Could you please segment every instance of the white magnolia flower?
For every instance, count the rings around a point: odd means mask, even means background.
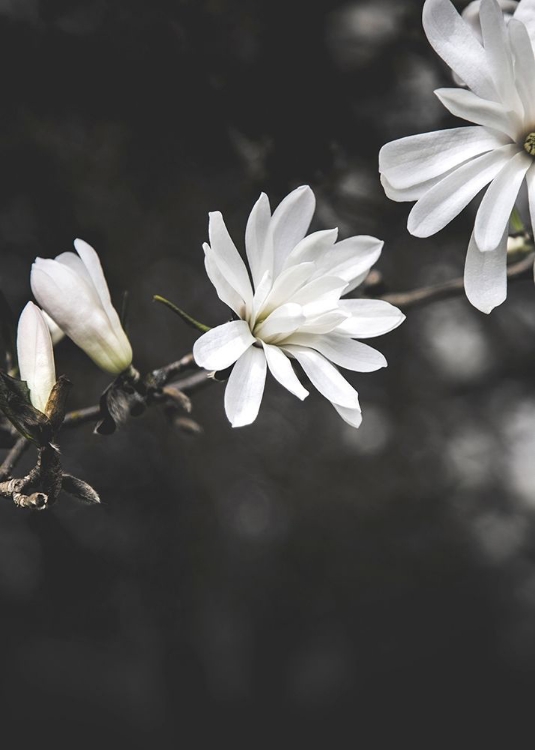
[[[52,389],[56,381],[53,347],[48,327],[41,311],[33,302],[28,302],[19,319],[17,334],[17,349],[20,378],[27,383],[30,393],[30,399],[33,406],[40,411],[44,413]]]
[[[130,343],[123,329],[118,315],[111,302],[108,288],[97,253],[84,241],[78,239],[73,243],[78,254],[70,252],[62,253],[53,260],[37,258],[32,267],[31,284],[33,293],[40,305],[63,332],[73,340],[102,369],[114,375],[119,374],[127,369],[132,361],[132,351]]]
[[[63,339],[65,335],[64,333],[50,316],[42,309],[42,314],[49,329],[50,335],[54,346],[58,343]]]
[[[480,191],[488,186],[478,210],[466,260],[465,273],[465,290],[471,303],[486,314],[506,299],[506,252],[509,219],[522,185],[527,182],[532,223],[535,217],[535,98],[534,94],[535,62],[532,38],[535,41],[535,0],[521,0],[512,19],[506,24],[502,10],[496,0],[482,0],[479,10],[482,45],[468,24],[463,21],[449,0],[426,0],[423,11],[423,23],[428,39],[436,51],[466,84],[468,89],[439,89],[435,93],[449,111],[475,125],[406,137],[385,145],[380,152],[379,165],[383,185],[388,196],[395,201],[417,201],[409,215],[408,229],[415,236],[426,237],[438,232],[457,216]]]
[[[251,424],[258,414],[268,368],[277,381],[300,399],[309,395],[295,373],[290,360],[297,360],[311,382],[331,403],[345,421],[357,428],[362,421],[357,393],[334,365],[361,372],[373,371],[387,365],[383,354],[354,338],[368,338],[391,331],[405,319],[398,309],[383,301],[362,299],[340,300],[341,296],[360,284],[380,255],[383,243],[370,236],[355,236],[337,243],[337,229],[320,231],[305,237],[315,209],[315,196],[309,186],[302,186],[288,195],[271,216],[268,198],[263,193],[251,211],[246,228],[245,243],[250,275],[226,228],[220,212],[211,213],[209,225],[210,245],[204,244],[206,271],[221,300],[231,308],[238,318],[212,329],[196,341],[193,351],[197,364],[209,370],[222,370],[234,365],[225,390],[225,412],[234,427]]]

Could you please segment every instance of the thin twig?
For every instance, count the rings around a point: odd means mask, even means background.
[[[419,306],[436,301],[464,295],[464,281],[462,277],[440,284],[432,285],[405,292],[384,295],[379,298],[384,300],[403,310]],[[508,281],[524,280],[533,277],[533,270],[534,258],[531,253],[528,257],[510,265],[507,270]]]
[[[23,437],[19,437],[0,466],[0,481],[10,476],[14,468],[20,459],[29,447],[31,443]]]

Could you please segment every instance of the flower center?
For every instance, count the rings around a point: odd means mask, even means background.
[[[524,141],[523,147],[526,152],[532,156],[535,156],[535,132],[530,132],[526,137]]]

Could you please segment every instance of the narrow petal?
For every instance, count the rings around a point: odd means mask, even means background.
[[[353,388],[334,366],[324,357],[314,350],[294,345],[285,345],[283,349],[293,356],[300,364],[312,383],[321,394],[334,404],[354,409],[359,407],[357,392]]]
[[[279,205],[273,214],[268,233],[273,246],[274,274],[277,275],[284,264],[287,257],[293,249],[304,237],[309,227],[315,208],[315,195],[309,186],[301,186],[289,194]]]
[[[360,427],[362,420],[362,415],[360,407],[352,408],[342,407],[338,405],[333,403],[332,405],[344,421],[354,428]]]
[[[506,144],[510,140],[507,136],[492,132],[480,126],[463,127],[409,136],[384,145],[379,154],[379,171],[384,174],[391,186],[396,189],[409,188],[437,177],[460,165],[468,160]]]
[[[384,300],[355,299],[357,300],[341,300],[339,305],[342,310],[350,313],[351,317],[342,323],[337,330],[356,338],[368,338],[382,335],[396,328],[405,320],[405,315],[397,308]]]
[[[224,278],[244,301],[247,306],[251,305],[253,294],[251,284],[246,267],[228,232],[221,213],[212,211],[209,215],[209,227],[210,245],[213,252],[213,258]]]
[[[274,378],[285,388],[300,399],[303,400],[310,394],[300,382],[293,368],[289,359],[279,347],[270,345],[262,342],[269,369]]]
[[[30,392],[30,399],[33,406],[41,412],[45,412],[48,399],[51,391],[56,381],[53,348],[52,342],[48,327],[40,310],[33,302],[28,302],[19,319],[17,334],[17,345],[18,361],[21,380],[26,382]]]
[[[504,133],[515,141],[521,124],[520,119],[511,112],[508,112],[502,104],[480,98],[470,91],[465,89],[444,88],[433,91],[441,102],[453,115],[485,127],[494,129]]]
[[[225,391],[225,409],[227,416],[233,427],[245,426],[252,423],[257,417],[264,391],[267,367],[265,354],[261,348],[251,346],[237,361],[229,378]]]
[[[212,329],[200,337],[194,344],[193,353],[196,363],[207,370],[222,370],[235,363],[240,356],[255,342],[248,325],[244,320],[229,322]]]
[[[387,366],[386,360],[382,354],[368,345],[344,336],[334,334],[324,335],[316,335],[297,333],[291,336],[287,343],[294,344],[313,349],[319,352],[330,361],[343,368],[359,372],[371,372]]]
[[[42,309],[42,314],[48,327],[53,345],[54,346],[65,337],[65,334],[52,318]]]
[[[314,275],[320,277],[325,275],[343,278],[347,283],[352,283],[371,268],[380,257],[384,243],[376,238],[369,236],[354,236],[340,242],[318,259],[316,271]]]
[[[528,191],[529,206],[529,210],[531,222],[533,227],[535,227],[535,162],[530,168],[526,174],[526,179]]]
[[[496,0],[485,0],[480,7],[480,20],[484,47],[491,75],[501,100],[508,109],[518,109],[519,100],[515,85],[513,69],[513,60],[509,44],[509,38],[507,33],[504,15]]]
[[[535,0],[521,0],[514,14],[514,18],[524,24],[528,32],[533,44],[535,44]]]
[[[532,158],[522,150],[509,160],[492,182],[484,195],[476,216],[474,229],[476,242],[480,251],[485,252],[494,250],[498,245],[508,224],[510,216],[526,173],[533,164]]]
[[[411,234],[420,237],[427,237],[437,232],[445,226],[462,211],[475,195],[493,179],[507,162],[519,150],[516,144],[502,147],[490,153],[477,157],[459,168],[429,191],[415,204],[409,216],[408,223],[408,229]]]
[[[439,176],[413,186],[405,188],[394,188],[390,183],[384,174],[380,174],[380,180],[386,195],[389,199],[397,202],[416,201],[448,174],[452,171],[450,169],[448,172]]]
[[[305,262],[314,262],[319,260],[325,252],[331,249],[336,241],[338,234],[337,228],[329,230],[322,230],[312,233],[307,236],[297,244],[288,256],[283,267],[285,268]]]
[[[306,323],[299,328],[299,332],[310,334],[326,334],[331,332],[338,328],[349,316],[338,308],[336,309],[327,311],[312,317],[307,317]],[[305,306],[305,313],[307,309]]]
[[[245,239],[245,244],[247,256],[255,289],[257,287],[266,270],[271,270],[272,266],[272,258],[268,257],[271,251],[266,245],[267,235],[271,218],[271,213],[269,200],[266,194],[262,193],[253,208],[249,216],[246,228]]]
[[[313,274],[315,270],[315,264],[310,262],[292,266],[283,271],[275,280],[271,289],[265,300],[262,311],[264,316],[276,308],[291,300],[300,303],[300,300],[294,298],[297,293],[307,282]]]
[[[473,233],[469,243],[465,266],[464,281],[466,295],[471,304],[482,312],[488,314],[497,306],[503,303],[507,295],[507,232],[505,232],[499,246],[491,252],[481,252],[478,247]]]
[[[85,351],[99,367],[113,374],[118,374],[126,369],[132,361],[132,350],[126,338],[126,342],[119,342],[107,316],[102,307],[95,289],[86,279],[62,263],[52,260],[38,258],[33,264],[31,274],[31,285],[33,293],[39,304],[74,343]]]
[[[203,247],[205,254],[205,267],[208,277],[215,288],[219,298],[241,318],[245,316],[246,312],[244,300],[228,282],[221,272],[214,258],[213,251],[207,243],[204,243]]]
[[[535,78],[535,60],[533,48],[526,26],[514,18],[509,23],[508,28],[515,65],[516,86],[523,105],[525,121],[535,124],[535,99],[533,95],[533,82]],[[534,31],[533,38],[535,38],[535,8],[533,14],[533,27]]]
[[[320,314],[338,306],[338,301],[342,293],[346,290],[347,284],[343,278],[332,276],[324,276],[319,278],[315,278],[298,290],[292,297],[292,301],[303,306],[306,317]]]
[[[484,50],[470,28],[459,15],[450,0],[426,0],[423,10],[423,23],[424,29],[430,43],[438,54],[448,65],[466,84],[477,95],[487,99],[496,100],[497,94],[490,73]]]
[[[306,320],[303,309],[300,305],[293,303],[288,303],[276,309],[259,325],[255,329],[255,335],[263,341],[270,343],[274,343],[280,336],[286,336],[299,328]]]

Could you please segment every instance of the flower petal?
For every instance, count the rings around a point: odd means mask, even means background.
[[[476,242],[480,251],[485,252],[494,250],[500,242],[507,226],[522,183],[526,173],[533,164],[532,158],[525,152],[521,151],[508,161],[492,182],[484,195],[476,216],[474,228]]]
[[[449,0],[426,0],[423,10],[423,23],[424,29],[430,43],[438,54],[448,65],[466,84],[477,95],[487,99],[496,100],[497,94],[489,70],[485,52],[469,27],[459,15]]]
[[[245,426],[252,423],[257,417],[264,391],[267,367],[265,354],[261,348],[251,346],[237,361],[230,375],[225,391],[225,409],[227,416],[233,427]]]
[[[384,243],[376,238],[369,236],[353,236],[336,244],[332,250],[326,252],[317,262],[317,269],[314,275],[319,277],[327,275],[344,279],[353,289],[353,283],[372,267],[377,261],[381,254]],[[351,289],[346,287],[346,293]]]
[[[461,167],[440,182],[423,196],[415,205],[409,215],[408,224],[408,229],[411,234],[420,237],[427,237],[439,231],[458,215],[483,187],[485,187],[518,151],[518,146],[515,144],[506,146],[484,155],[477,157]]]
[[[329,230],[322,230],[312,233],[305,237],[297,244],[288,256],[283,267],[285,268],[305,262],[313,262],[319,260],[326,251],[330,250],[336,241],[338,234],[338,229],[333,229]]]
[[[289,359],[279,347],[267,344],[262,342],[269,369],[274,378],[285,388],[300,399],[303,400],[310,394],[300,382],[293,368]]]
[[[471,304],[482,312],[488,314],[497,306],[503,303],[507,295],[507,230],[503,236],[501,242],[495,250],[488,252],[481,252],[478,247],[473,233],[469,243],[465,266],[464,281],[466,295]]]
[[[246,313],[245,302],[235,289],[228,282],[221,272],[215,260],[213,252],[208,244],[204,242],[203,247],[205,254],[205,267],[208,277],[216,290],[218,297],[240,317],[244,317]]]
[[[354,300],[340,300],[339,306],[343,311],[351,314],[351,317],[339,325],[338,331],[356,338],[368,338],[385,334],[399,326],[405,319],[405,315],[396,307],[385,301],[381,300],[356,299]]]
[[[483,99],[466,89],[443,88],[433,91],[441,102],[453,115],[485,127],[497,130],[506,134],[512,139],[516,139],[520,122],[518,117],[514,117],[514,113],[507,111],[501,103],[491,101]]]
[[[268,235],[273,247],[274,271],[275,276],[279,273],[287,257],[293,249],[304,237],[309,227],[315,208],[315,196],[310,187],[305,185],[294,190],[281,202],[273,214],[269,229]]]
[[[229,234],[220,212],[210,212],[209,217],[209,229],[210,245],[213,252],[213,258],[224,278],[244,301],[247,307],[251,304],[253,295],[251,284],[245,264]]]
[[[320,335],[297,333],[288,338],[288,343],[310,348],[319,352],[330,361],[339,366],[356,372],[371,372],[387,366],[387,361],[381,353],[366,344],[354,340],[348,337],[334,334]]]
[[[535,162],[531,167],[526,174],[526,181],[528,190],[529,208],[529,212],[532,225],[535,227]]]
[[[294,303],[287,303],[275,309],[260,325],[255,328],[255,335],[264,342],[273,343],[282,336],[284,337],[296,330],[306,321],[302,306]]]
[[[504,15],[496,0],[486,0],[481,4],[479,13],[484,47],[491,75],[501,100],[508,109],[517,109],[520,102],[516,89],[513,68],[513,60],[509,44],[509,38],[506,27]]]
[[[101,304],[95,289],[86,279],[64,264],[53,260],[37,258],[32,267],[31,276],[31,285],[33,293],[39,304],[65,333],[101,368],[113,374],[118,374],[128,367],[132,359],[132,351],[128,341],[120,343]]]
[[[417,185],[437,177],[472,158],[505,145],[510,140],[506,136],[491,132],[480,126],[463,127],[431,132],[405,137],[384,145],[379,154],[379,171],[384,174],[390,185],[396,189],[402,189]]]
[[[508,28],[515,65],[516,88],[522,101],[524,112],[524,118],[527,122],[535,123],[535,99],[533,95],[533,82],[535,78],[535,61],[533,47],[526,26],[514,18],[509,23]],[[534,2],[533,21],[534,32],[533,37],[535,40],[535,4]]]
[[[514,14],[514,18],[524,24],[533,43],[535,43],[535,0],[521,0]]]
[[[334,366],[324,357],[314,350],[294,345],[284,345],[283,350],[295,357],[313,384],[322,395],[335,404],[353,409],[359,406],[357,393],[353,388]]]
[[[362,420],[362,415],[360,407],[352,408],[342,407],[338,405],[333,403],[332,405],[344,421],[354,428],[360,427]]]
[[[222,370],[235,363],[238,358],[255,342],[248,325],[245,321],[238,320],[229,322],[212,329],[200,337],[194,344],[193,353],[196,363],[207,370]]]
[[[248,219],[245,236],[245,244],[247,256],[255,289],[257,287],[266,270],[271,270],[272,266],[272,258],[268,256],[271,250],[266,244],[267,235],[271,218],[271,213],[269,200],[266,194],[262,193],[253,207]]]
[[[56,381],[53,348],[52,342],[48,327],[40,310],[33,302],[28,302],[20,317],[17,332],[17,350],[20,375],[21,380],[25,381],[30,391],[30,399],[33,406],[41,412],[45,412],[46,407],[50,393]]]
[[[264,316],[276,308],[290,300],[300,303],[300,300],[294,298],[297,293],[307,282],[313,274],[315,270],[315,264],[311,262],[289,267],[281,272],[274,282],[271,290],[267,296],[262,307],[262,312]]]

